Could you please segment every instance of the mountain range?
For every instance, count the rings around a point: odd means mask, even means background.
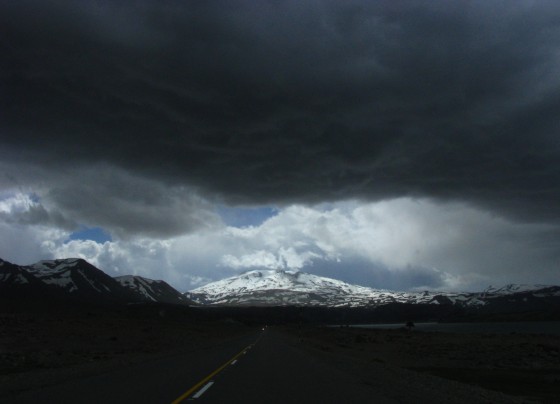
[[[183,294],[165,282],[132,275],[111,277],[83,259],[72,258],[41,261],[33,265],[19,266],[0,259],[0,296],[40,296],[96,302],[159,303],[182,305],[244,307],[254,306],[269,307],[288,306],[336,308],[373,308],[399,304],[426,306],[449,306],[471,309],[480,308],[502,310],[539,310],[544,307],[560,309],[560,286],[511,284],[500,288],[490,287],[481,292],[441,292],[433,291],[411,292],[398,292],[353,285],[338,280],[296,271],[274,270],[253,270],[199,287]]]
[[[29,297],[42,297],[104,303],[132,303],[153,302],[182,305],[192,303],[181,293],[162,280],[153,280],[137,276],[122,276],[113,278],[83,259],[70,259],[45,260],[29,266],[19,266],[0,259],[0,294],[6,296]]]

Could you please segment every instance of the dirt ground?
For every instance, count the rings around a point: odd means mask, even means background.
[[[184,311],[163,310],[159,308],[125,309],[92,308],[86,309],[80,307],[73,310],[46,309],[18,312],[0,312],[0,397],[15,393],[44,386],[62,379],[78,378],[145,361],[164,355],[213,346],[225,338],[250,333],[251,329],[233,321],[206,321],[194,319]]]
[[[508,334],[464,334],[409,331],[405,329],[398,330],[374,330],[347,328],[309,328],[305,327],[298,332],[303,343],[311,348],[332,354],[350,356],[361,362],[373,362],[429,374],[497,391],[531,401],[550,403],[560,403],[560,336],[550,335]]]

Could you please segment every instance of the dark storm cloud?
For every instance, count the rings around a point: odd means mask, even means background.
[[[11,212],[0,212],[0,221],[10,224],[25,225],[41,225],[67,229],[75,228],[78,225],[67,218],[59,212],[54,212],[47,210],[41,203],[37,203],[30,206],[26,210]]]
[[[358,1],[230,2],[158,1],[124,2],[3,2],[0,9],[2,158],[21,164],[23,158],[47,165],[55,162],[64,166],[103,161],[170,184],[192,186],[231,203],[311,202],[351,198],[374,199],[406,195],[468,200],[525,218],[560,219],[559,126],[560,6],[553,2],[507,1],[454,2],[444,1]],[[61,205],[72,201],[60,194]]]
[[[207,203],[195,195],[191,190],[184,187],[165,187],[161,183],[131,176],[115,169],[95,167],[96,168],[79,172],[80,180],[79,184],[67,178],[65,182],[54,185],[44,194],[44,198],[53,208],[61,211],[78,223],[80,219],[83,224],[100,226],[123,238],[133,235],[166,238],[197,230],[207,229],[218,224],[220,220]]]
[[[60,165],[45,168],[34,165],[25,165],[17,171],[7,164],[0,162],[0,172],[8,173],[7,179],[0,180],[0,187],[14,190],[10,192],[19,196],[28,194],[27,189],[33,189],[35,193],[31,200],[27,199],[19,203],[5,196],[5,208],[0,211],[0,221],[23,225],[37,225],[55,227],[69,231],[75,231],[84,226],[91,227],[101,227],[120,239],[126,239],[137,236],[143,237],[170,238],[184,233],[210,229],[222,223],[213,206],[198,196],[196,190],[182,186],[167,186],[160,182],[132,175],[112,166],[100,164],[73,167],[70,171]]]

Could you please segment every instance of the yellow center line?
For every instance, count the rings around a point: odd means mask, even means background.
[[[181,402],[195,392],[205,384],[211,379],[219,373],[231,363],[253,346],[255,344],[251,344],[245,348],[221,366],[215,370],[206,377],[199,382],[188,390],[183,394],[172,402],[171,404],[177,404]]]

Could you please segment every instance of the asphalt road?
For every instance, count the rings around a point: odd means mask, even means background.
[[[257,343],[234,363],[229,365],[218,377],[214,378],[214,382],[200,397],[187,399],[184,403],[196,401],[203,403],[313,403],[393,403],[397,401],[382,396],[373,386],[369,385],[338,368],[333,364],[322,360],[300,348],[293,339],[272,329],[267,329]]]
[[[196,401],[203,403],[320,403],[369,402],[384,403],[393,401],[382,397],[370,386],[300,348],[293,338],[271,328],[248,336],[233,339],[221,345],[184,354],[166,357],[92,377],[70,381],[34,391],[27,392],[7,401],[11,403],[116,403],[146,403],[155,404],[186,403]]]

